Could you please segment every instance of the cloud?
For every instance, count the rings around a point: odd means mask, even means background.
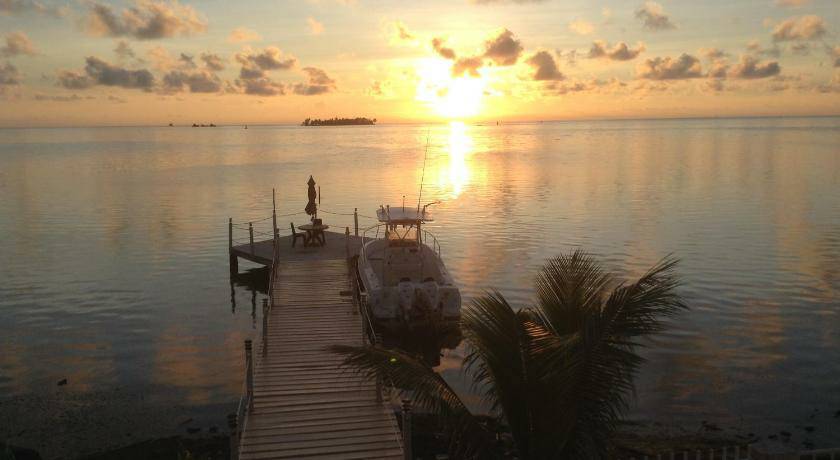
[[[307,17],[307,24],[312,35],[318,35],[324,32],[324,28],[323,24],[316,20],[312,17]]]
[[[840,67],[840,45],[836,45],[832,48],[828,48],[827,50],[831,58],[834,59],[833,66],[836,67]]]
[[[729,71],[729,64],[725,60],[721,59],[714,59],[711,64],[707,75],[711,78],[720,79],[725,79]]]
[[[234,59],[241,64],[239,77],[236,81],[236,85],[244,94],[267,96],[282,95],[286,94],[286,85],[276,82],[267,76],[267,71],[278,70],[286,70],[295,66],[297,62],[296,58],[292,56],[285,56],[279,48],[270,46],[261,51],[257,51],[247,48],[241,52],[236,54]]]
[[[474,57],[463,57],[454,62],[451,71],[453,77],[458,77],[467,74],[473,77],[481,77],[477,70],[484,66],[483,60],[479,55]]]
[[[250,29],[242,27],[240,27],[231,31],[231,32],[228,36],[227,41],[231,43],[239,43],[246,42],[259,41],[263,38],[256,32]]]
[[[637,77],[641,79],[658,80],[675,80],[697,78],[702,77],[702,68],[699,59],[686,53],[677,58],[665,57],[656,57],[652,59],[648,59],[642,64],[637,67]]]
[[[770,48],[765,48],[756,40],[751,40],[747,45],[747,50],[751,53],[755,55],[761,55],[773,57],[778,57],[781,55],[781,51],[777,44]]]
[[[718,48],[713,47],[711,48],[701,48],[697,51],[700,55],[709,60],[712,60],[724,58],[728,56],[728,53]]]
[[[625,61],[634,59],[646,49],[643,43],[638,43],[636,49],[630,48],[625,42],[618,42],[611,49],[608,43],[599,40],[592,43],[588,56],[590,58],[600,58],[621,61]]]
[[[85,72],[92,80],[96,84],[107,86],[112,86],[149,91],[153,88],[155,81],[154,76],[147,69],[133,70],[126,69],[111,64],[103,60],[93,56],[86,57]]]
[[[94,83],[88,75],[84,73],[72,70],[60,70],[57,75],[57,81],[58,85],[68,89],[85,89],[91,87]]]
[[[221,57],[215,54],[209,53],[202,53],[200,57],[204,64],[207,69],[213,71],[220,71],[224,70],[225,66],[224,61]]]
[[[5,37],[5,45],[0,50],[0,55],[10,57],[20,55],[26,55],[33,56],[37,54],[37,51],[34,45],[25,33],[18,31],[7,33]]]
[[[294,85],[293,90],[295,94],[308,96],[313,95],[325,94],[335,89],[335,81],[328,76],[323,70],[312,67],[306,67],[302,69],[308,75],[308,81],[306,84],[300,83]]]
[[[246,67],[263,71],[274,70],[283,70],[293,68],[297,61],[295,57],[291,56],[284,56],[281,50],[276,47],[270,46],[259,52],[255,52],[249,49],[235,55],[235,59],[245,68]]]
[[[442,57],[449,60],[456,60],[456,55],[453,49],[443,46],[444,40],[441,38],[436,37],[431,40],[433,50]]]
[[[399,21],[394,21],[387,24],[388,35],[392,44],[403,42],[415,41],[416,35],[409,30],[403,22]]]
[[[646,1],[635,13],[636,17],[642,21],[645,28],[654,31],[660,31],[664,30],[675,29],[676,25],[671,20],[669,16],[664,11],[661,5],[652,1]]]
[[[514,65],[523,51],[523,47],[520,41],[514,38],[513,33],[507,29],[503,29],[496,37],[485,42],[485,51],[484,56],[492,60],[496,65],[503,66],[507,66]]]
[[[775,0],[775,5],[781,7],[794,8],[798,8],[810,4],[810,0]]]
[[[0,92],[3,92],[4,88],[8,86],[14,86],[20,84],[22,77],[20,73],[17,68],[7,61],[6,63],[0,66]]]
[[[58,72],[57,81],[59,85],[69,89],[85,89],[96,85],[111,86],[148,91],[152,90],[155,84],[155,77],[147,69],[132,70],[113,65],[97,57],[89,56],[86,60],[86,64],[83,72],[71,70],[63,70]]]
[[[531,66],[535,71],[532,79],[538,81],[555,81],[564,80],[565,77],[559,70],[552,54],[547,51],[539,51],[527,59],[525,62]]]
[[[178,35],[185,36],[206,31],[207,23],[191,6],[181,5],[176,1],[168,2],[149,0],[136,0],[134,6],[126,9],[118,16],[110,6],[97,3],[93,3],[88,15],[87,29],[90,34],[97,36],[128,36],[142,40],[155,39],[173,37]]]
[[[181,92],[186,86],[191,93],[212,93],[219,92],[222,86],[221,81],[215,74],[207,70],[183,71],[175,70],[165,74],[162,80],[164,92]]]
[[[37,101],[67,102],[74,102],[87,99],[89,100],[96,98],[92,96],[82,97],[76,94],[69,95],[49,95],[38,93],[34,95],[33,99]]]
[[[0,0],[0,15],[13,15],[29,13],[34,13],[45,16],[62,17],[66,15],[69,10],[65,7],[59,7],[49,6],[34,0]]]
[[[251,79],[238,79],[236,82],[245,94],[252,95],[266,96],[285,95],[285,86],[281,83],[274,82],[270,78],[262,77],[261,78]]]
[[[120,40],[117,45],[114,49],[114,53],[121,59],[127,59],[136,57],[135,53],[126,40]]]
[[[589,35],[594,32],[594,25],[588,21],[582,20],[576,20],[569,23],[569,29],[575,33],[579,35]]]
[[[790,41],[799,41],[819,39],[826,34],[826,27],[825,23],[821,17],[814,15],[804,15],[806,16],[791,17],[780,23],[775,27],[772,33],[772,37],[775,42]]]
[[[729,77],[740,79],[759,79],[774,76],[780,74],[781,68],[776,61],[768,62],[760,62],[752,56],[746,55],[742,55],[739,63],[734,65],[729,73]]]

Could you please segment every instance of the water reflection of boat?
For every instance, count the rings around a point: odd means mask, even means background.
[[[458,289],[440,257],[440,247],[433,235],[422,229],[422,224],[430,220],[426,212],[427,205],[421,209],[382,207],[376,212],[380,223],[366,230],[364,237],[375,231],[375,238],[365,243],[360,252],[357,267],[360,283],[360,293],[374,321],[387,330],[401,330],[457,321],[460,317],[461,297]],[[380,238],[380,231],[385,235]]]
[[[441,364],[441,350],[446,349],[455,349],[460,343],[463,337],[458,322],[446,322],[444,323],[436,323],[404,329],[400,331],[386,332],[380,335],[381,344],[387,348],[398,348],[414,354],[422,356],[427,365],[435,368]]]

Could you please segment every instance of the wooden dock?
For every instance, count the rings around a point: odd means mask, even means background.
[[[325,349],[334,344],[361,345],[366,341],[362,316],[353,298],[347,258],[358,253],[362,238],[349,235],[349,230],[344,233],[326,232],[326,246],[304,248],[300,243],[293,249],[290,236],[238,245],[230,244],[231,269],[234,270],[234,257],[241,257],[253,262],[271,265],[270,301],[263,306],[263,333],[254,346],[246,341],[246,383],[238,414],[231,419],[232,437],[232,458],[249,459],[374,459],[406,459],[400,431],[390,401],[382,402],[381,388],[358,374],[339,368],[341,358]]]

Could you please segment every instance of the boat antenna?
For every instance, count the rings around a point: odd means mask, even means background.
[[[420,188],[418,198],[417,211],[418,217],[419,215],[423,189],[423,185],[425,174],[426,163],[430,136],[430,127],[427,130],[427,135],[426,144],[424,152],[424,157]]]

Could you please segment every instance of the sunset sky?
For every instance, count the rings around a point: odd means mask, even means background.
[[[553,119],[781,115],[839,115],[840,109],[840,9],[837,0],[712,0],[706,1],[462,0],[410,2],[334,0],[239,2],[172,2],[148,0],[110,3],[92,1],[0,0],[0,126],[62,126],[218,123],[297,123],[307,117],[358,116],[376,117],[381,122],[468,120],[548,120]]]

